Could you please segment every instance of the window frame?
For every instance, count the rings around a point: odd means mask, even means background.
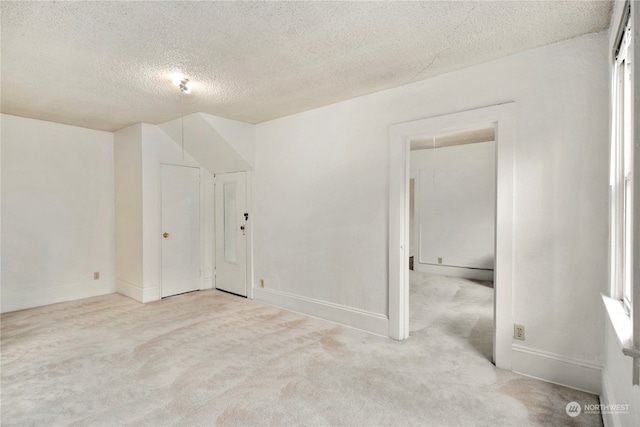
[[[610,282],[612,298],[620,300],[629,315],[633,309],[633,280],[634,200],[633,193],[634,189],[633,172],[634,104],[633,45],[633,27],[629,3],[625,8],[613,54],[612,93],[612,128],[610,178],[610,233],[611,237],[610,254]]]
[[[611,63],[611,131],[609,221],[610,240],[609,245],[609,280],[611,298],[603,296],[604,303],[625,355],[633,357],[632,385],[640,385],[640,226],[637,225],[640,212],[640,147],[640,133],[635,133],[636,124],[640,122],[640,85],[634,84],[637,71],[634,65],[634,58],[640,55],[640,43],[636,44],[636,23],[640,21],[640,8],[636,2],[627,1],[624,5],[615,39],[613,39]]]

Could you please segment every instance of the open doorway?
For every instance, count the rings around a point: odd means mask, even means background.
[[[410,147],[409,240],[410,244],[409,271],[409,300],[410,314],[409,327],[411,336],[433,336],[439,332],[442,340],[461,343],[465,347],[478,353],[486,360],[493,361],[493,324],[494,302],[493,287],[495,256],[495,217],[496,183],[495,129],[492,127],[410,138]]]
[[[423,119],[391,126],[390,131],[389,160],[389,307],[388,324],[390,338],[403,340],[409,336],[409,243],[410,146],[411,140],[424,135],[435,135],[489,128],[495,128],[496,178],[494,297],[494,324],[493,359],[496,367],[511,370],[513,317],[512,312],[513,257],[513,193],[516,128],[516,105],[511,103],[493,106]]]

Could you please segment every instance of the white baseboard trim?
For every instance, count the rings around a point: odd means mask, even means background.
[[[423,273],[445,276],[487,281],[494,281],[494,271],[459,267],[455,267],[440,265],[425,264],[414,261],[414,270]]]
[[[512,368],[513,372],[555,384],[590,393],[600,395],[602,390],[602,366],[589,362],[544,351],[529,348],[516,344],[512,344]]]
[[[2,292],[1,312],[3,313],[70,301],[114,293],[117,291],[113,278],[104,277],[98,281],[92,280],[88,280],[73,284],[64,286],[58,286],[33,292],[15,295]]]
[[[325,320],[386,337],[388,336],[388,318],[383,315],[369,312],[345,306],[275,290],[254,287],[253,292],[254,300],[260,302],[286,309],[295,312]]]
[[[146,303],[149,302],[156,301],[161,299],[160,292],[160,288],[157,286],[154,286],[150,287],[145,287],[143,290],[143,298],[142,302]]]
[[[143,288],[139,286],[123,280],[117,278],[117,292],[123,295],[133,299],[140,302],[143,302]]]
[[[604,405],[609,405],[618,403],[613,392],[611,385],[607,377],[605,369],[603,370],[602,379],[602,393],[600,396],[600,403]],[[610,427],[621,426],[622,422],[618,414],[611,411],[603,411],[602,416],[604,427]]]
[[[140,302],[145,303],[158,300],[160,299],[160,290],[158,286],[144,287],[144,288],[126,281],[118,279],[117,282],[117,292],[128,297]]]
[[[208,278],[204,278],[203,283],[203,288],[201,289],[213,289],[215,284],[214,277],[210,277]]]

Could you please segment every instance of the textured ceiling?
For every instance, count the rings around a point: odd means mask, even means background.
[[[419,80],[608,27],[612,3],[607,1],[479,2],[161,2],[2,2],[1,7],[1,106],[4,113],[112,131],[140,122],[158,124],[197,111],[233,119],[256,123]],[[193,92],[185,96],[171,84],[171,73],[184,73],[193,83]]]

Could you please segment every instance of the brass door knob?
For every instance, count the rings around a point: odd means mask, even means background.
[[[169,233],[165,233],[167,232],[163,233],[163,236],[165,239],[169,237]]]

